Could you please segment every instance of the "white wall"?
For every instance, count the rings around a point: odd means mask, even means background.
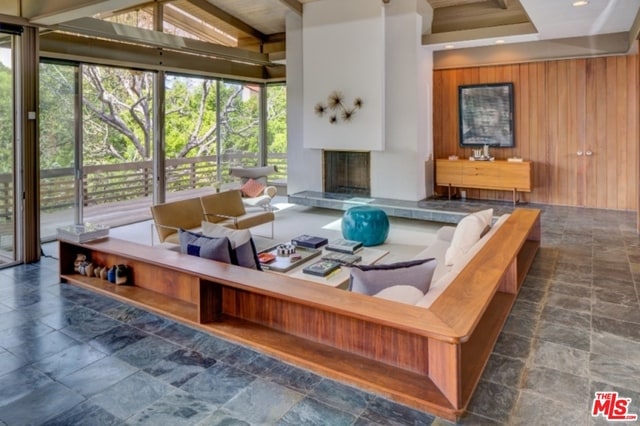
[[[322,190],[322,149],[371,151],[371,196],[407,200],[420,200],[431,193],[433,176],[425,176],[425,162],[433,152],[432,129],[432,52],[421,46],[424,0],[394,0],[387,4],[372,0],[326,0],[304,4],[301,34],[287,29],[287,71],[289,142],[289,194],[304,190]],[[348,103],[360,96],[364,104],[350,122],[330,124],[327,117],[318,117],[314,110],[316,104],[324,100],[334,90],[341,91]],[[301,43],[300,52],[290,44],[294,35]],[[426,19],[431,19],[429,6]]]
[[[363,150],[380,150],[384,148],[384,22],[382,2],[369,0],[327,0],[305,4],[303,16],[303,43],[304,97],[303,106],[304,128],[304,146],[308,148]],[[336,91],[343,94],[346,106],[351,107],[355,98],[360,97],[364,106],[356,112],[351,121],[345,122],[340,118],[340,114],[329,110],[322,118],[315,113],[315,106],[319,103],[327,104],[327,96]],[[336,113],[339,121],[330,124],[329,117]]]
[[[431,176],[425,176],[425,161],[433,151],[432,132],[432,54],[421,45],[423,17],[417,13],[415,0],[394,0],[385,6],[386,34],[385,86],[386,92],[386,149],[382,152],[372,152],[372,194],[379,197],[417,200],[425,198],[427,194],[427,179],[429,188],[433,188]]]
[[[302,104],[304,96],[303,83],[303,72],[302,63],[303,59],[302,36],[302,18],[291,11],[287,16],[286,22],[287,90],[287,138],[288,142],[287,153],[288,176],[287,185],[287,193],[292,194],[305,190],[322,191],[322,152],[318,150],[305,149],[303,133],[303,109]]]

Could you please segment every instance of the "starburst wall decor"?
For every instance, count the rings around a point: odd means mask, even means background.
[[[321,102],[317,103],[315,106],[315,111],[318,116],[322,117],[326,114],[329,114],[329,122],[332,124],[336,124],[341,120],[346,122],[351,121],[356,111],[362,107],[363,103],[362,99],[358,97],[354,100],[352,106],[347,106],[344,101],[344,97],[341,92],[335,91],[328,96],[326,104]]]

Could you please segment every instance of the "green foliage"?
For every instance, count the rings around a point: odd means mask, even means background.
[[[243,85],[237,84],[225,83],[221,85],[220,103],[225,113],[221,118],[221,132],[222,148],[224,153],[233,153],[246,152],[257,153],[259,141],[259,87],[254,85]]]
[[[74,129],[75,89],[75,67],[42,63],[40,67],[40,106],[39,123],[40,165],[41,169],[62,168],[73,168],[75,133]]]
[[[271,85],[267,86],[267,147],[269,153],[287,153],[287,134],[286,111],[286,87],[283,83],[282,85]]]
[[[85,66],[83,74],[83,124],[91,122],[92,126],[83,127],[85,131],[83,138],[83,159],[85,164],[100,164],[139,161],[151,159],[152,136],[152,97],[153,77],[152,73],[125,69],[94,66]]]
[[[12,171],[13,148],[12,144],[13,138],[13,128],[12,119],[13,115],[12,90],[12,74],[10,69],[0,63],[0,173],[8,173]]]
[[[260,85],[224,82],[211,79],[170,75],[166,77],[165,104],[165,150],[167,159],[218,155],[218,135],[222,153],[231,155],[235,153],[259,153]],[[153,87],[153,73],[134,70],[87,65],[82,67],[82,105],[83,159],[84,165],[101,164],[114,164],[147,160],[152,159]],[[40,68],[40,129],[41,169],[73,167],[75,135],[75,82],[77,67],[69,65],[43,63]],[[269,153],[286,153],[286,86],[270,84],[267,88],[267,144]],[[11,71],[0,67],[0,93],[11,93]],[[4,119],[0,124],[0,142],[10,147],[12,123]],[[1,116],[11,116],[11,96],[1,96],[0,103]],[[220,123],[217,122],[216,105],[220,106]],[[5,157],[9,149],[0,149],[0,156]],[[220,97],[217,104],[218,87]]]
[[[216,155],[216,85],[215,81],[208,79],[168,76],[165,93],[166,100],[165,117],[165,150],[167,158],[195,157],[212,155]]]

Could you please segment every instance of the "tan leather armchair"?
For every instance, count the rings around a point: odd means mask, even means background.
[[[271,223],[271,238],[273,238],[275,214],[269,210],[260,210],[247,212],[243,203],[240,190],[229,190],[200,197],[201,206],[205,221],[216,223],[220,225],[235,229],[247,229],[259,225],[267,223]]]
[[[190,198],[151,206],[151,212],[160,242],[167,242],[179,244],[178,231],[180,228],[196,232],[200,230],[203,217],[203,212],[200,198]]]

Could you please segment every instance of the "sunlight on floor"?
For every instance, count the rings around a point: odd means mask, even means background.
[[[296,204],[281,202],[279,203],[272,203],[271,205],[277,209],[277,211],[281,211],[296,206]]]

